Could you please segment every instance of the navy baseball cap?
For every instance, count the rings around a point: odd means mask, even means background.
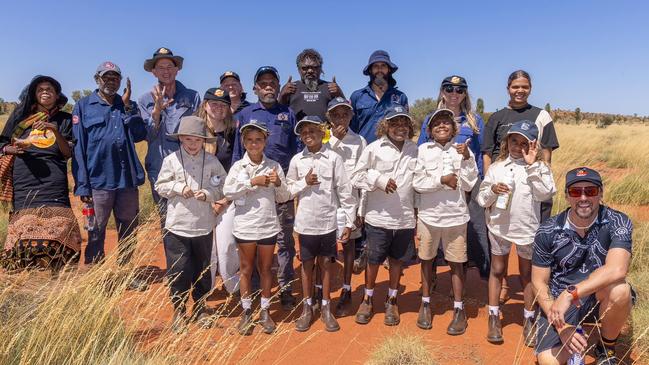
[[[309,123],[314,124],[320,126],[322,126],[324,123],[320,117],[318,116],[306,116],[301,119],[301,120],[297,122],[294,129],[294,134],[299,135],[300,126],[303,124]]]
[[[278,81],[278,83],[280,79],[279,74],[276,68],[272,66],[261,66],[256,72],[254,78],[254,80],[255,84],[260,76],[267,73],[271,73]]]
[[[222,83],[224,79],[228,77],[232,77],[236,79],[236,80],[240,82],[241,81],[239,76],[236,72],[232,71],[225,71],[219,78],[219,82]]]
[[[342,97],[336,97],[329,102],[327,107],[327,111],[329,111],[333,109],[338,106],[343,105],[349,108],[349,109],[353,109],[350,102],[344,98]]]
[[[409,114],[406,108],[403,106],[396,104],[397,105],[393,105],[388,108],[386,114],[385,119],[388,120],[392,119],[398,116],[404,116],[408,118],[408,119],[412,121],[412,117]]]
[[[245,129],[251,128],[255,128],[267,135],[269,134],[269,130],[265,124],[261,123],[254,119],[250,121],[250,122],[243,125],[239,128],[239,133],[242,134]]]
[[[389,55],[387,51],[381,50],[375,50],[370,56],[367,64],[363,70],[363,75],[369,75],[369,70],[372,64],[379,62],[383,62],[387,64],[391,69],[392,74],[398,70],[398,66],[392,62]]]
[[[455,75],[451,75],[453,76],[446,77],[442,82],[442,87],[447,86],[455,86],[466,87],[468,86],[465,78]]]
[[[535,123],[528,120],[523,120],[513,124],[508,131],[507,135],[514,134],[519,134],[525,137],[529,141],[537,140],[539,132],[537,127]]]
[[[570,186],[578,182],[590,182],[602,188],[603,184],[600,174],[596,171],[587,167],[579,167],[572,170],[568,171],[566,178],[566,182],[565,187],[566,189]]]
[[[214,100],[223,102],[229,105],[231,104],[229,93],[220,88],[210,88],[205,92],[203,100]]]

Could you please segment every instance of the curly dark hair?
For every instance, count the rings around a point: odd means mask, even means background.
[[[319,52],[314,49],[310,48],[307,49],[305,49],[297,55],[296,60],[296,64],[299,68],[301,62],[308,58],[310,58],[314,60],[320,64],[321,67],[323,65],[323,61],[322,57]]]
[[[383,118],[379,121],[376,131],[376,136],[379,138],[383,137],[388,135],[388,126],[389,122],[387,119]],[[404,117],[409,120],[409,129],[408,138],[411,139],[414,137],[414,123],[411,118]]]

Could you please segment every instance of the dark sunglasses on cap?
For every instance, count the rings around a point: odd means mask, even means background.
[[[574,198],[578,198],[582,196],[582,195],[586,195],[588,197],[593,197],[598,196],[600,192],[600,188],[596,186],[587,186],[585,187],[568,187],[567,190],[569,196]]]
[[[454,86],[448,85],[443,88],[443,89],[446,93],[450,93],[454,92],[458,94],[464,94],[466,91],[466,87],[460,86]]]

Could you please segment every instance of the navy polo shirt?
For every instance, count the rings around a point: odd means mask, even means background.
[[[625,214],[605,206],[600,206],[597,219],[583,239],[573,230],[567,220],[568,209],[542,223],[535,236],[532,262],[534,266],[550,268],[551,272],[549,286],[552,296],[556,297],[570,285],[574,285],[586,279],[594,271],[604,265],[608,251],[613,248],[622,248],[630,252],[632,251],[632,222]]]
[[[139,161],[135,148],[135,143],[145,140],[147,133],[145,123],[139,114],[136,103],[132,102],[130,112],[126,112],[120,95],[115,95],[113,106],[109,104],[98,95],[96,89],[92,94],[79,100],[75,105],[72,118],[72,131],[76,141],[73,150],[73,175],[75,182],[74,194],[78,196],[91,196],[92,189],[103,190],[112,190],[136,187],[144,183],[144,171]]]
[[[353,92],[350,99],[354,112],[354,116],[351,121],[350,128],[355,132],[365,138],[368,144],[376,140],[376,131],[378,123],[385,115],[386,111],[391,105],[398,104],[408,109],[408,100],[406,95],[395,87],[389,87],[380,100],[377,100],[376,95],[369,84],[362,89]]]
[[[265,124],[270,133],[265,146],[264,152],[267,157],[278,162],[286,174],[291,159],[298,151],[302,149],[302,145],[294,131],[296,120],[295,116],[292,110],[287,106],[277,103],[271,108],[267,109],[259,102],[248,106],[236,114],[236,134],[234,144],[232,159],[232,164],[242,158],[244,154],[244,150],[239,131],[240,127],[254,120],[258,123]]]

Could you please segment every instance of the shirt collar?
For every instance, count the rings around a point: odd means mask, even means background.
[[[94,92],[90,94],[89,99],[89,103],[92,104],[97,104],[97,103],[108,106],[111,106],[108,102],[103,99],[99,94],[99,90],[97,89],[96,88]],[[120,95],[119,94],[115,94],[115,98],[114,98],[112,106],[117,107],[123,105],[123,102]]]
[[[402,148],[400,151],[396,146],[387,136],[384,136],[380,138],[381,144],[382,146],[385,145],[391,146],[393,148],[397,151],[400,152],[404,151],[409,143],[414,143],[408,139],[405,140]]]
[[[247,152],[246,151],[242,159],[243,160],[245,165],[254,165],[256,166],[257,164],[251,161]],[[260,166],[265,164],[267,159],[265,155],[266,154],[262,154],[262,160],[260,164],[258,165]]]
[[[311,156],[315,157],[316,156],[321,156],[325,158],[327,158],[328,157],[326,153],[327,148],[326,144],[322,144],[321,148],[318,152],[314,153],[310,152],[307,147],[304,148],[302,152],[302,158],[306,158]]]
[[[279,102],[276,102],[274,106],[270,108],[265,108],[261,102],[259,101],[255,102],[257,103],[250,104],[253,105],[253,111],[256,110],[260,110],[275,111],[279,109]]]
[[[556,220],[555,230],[564,231],[575,231],[571,227],[567,219],[569,214],[570,208],[568,208],[557,216],[557,222]],[[606,215],[606,206],[600,205],[597,217],[592,226],[597,226],[605,224],[609,222],[609,221]]]

